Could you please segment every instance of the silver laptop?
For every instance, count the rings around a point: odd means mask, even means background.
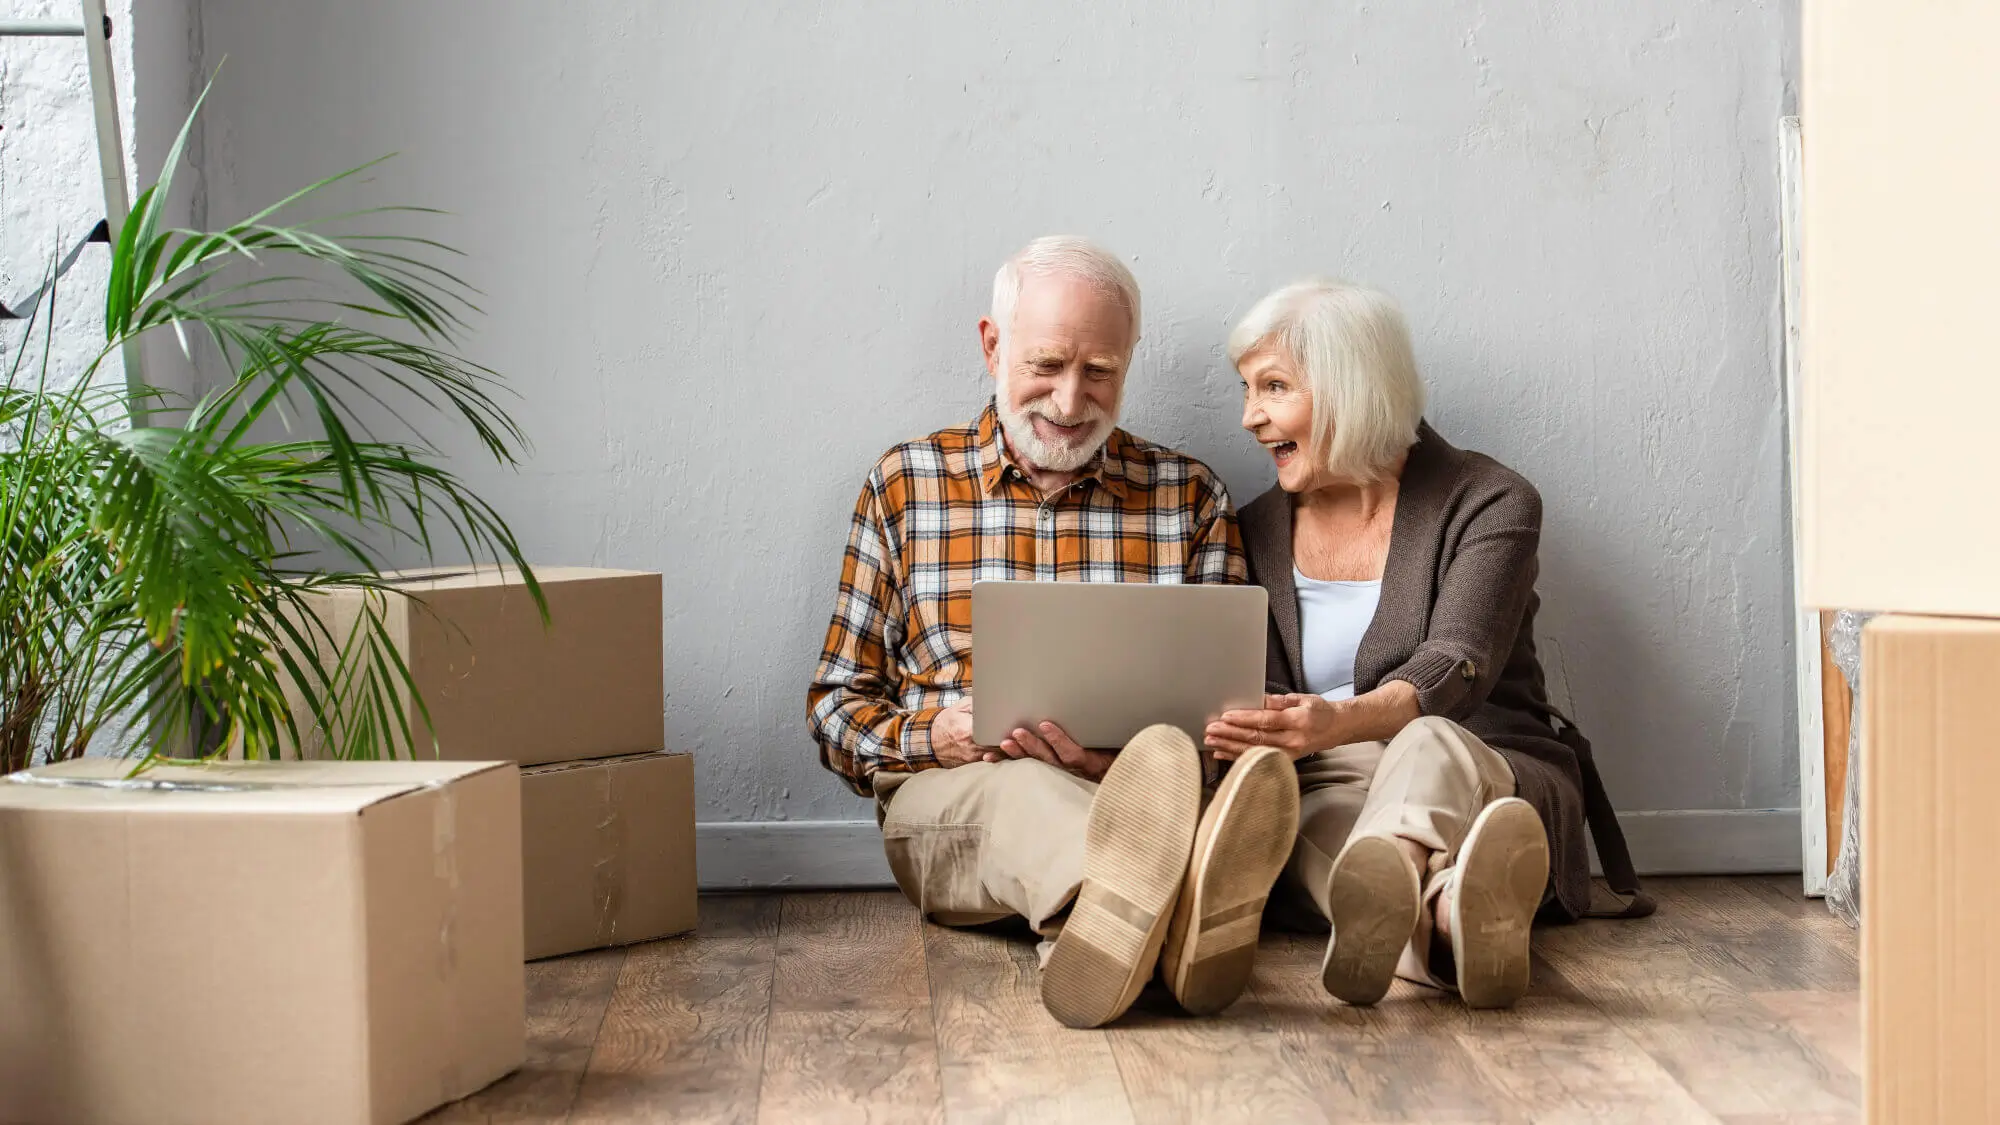
[[[1207,721],[1227,709],[1261,707],[1265,682],[1267,594],[1261,586],[1173,585],[1132,582],[987,581],[972,584],[974,738],[982,745],[997,745],[1016,728],[1053,720],[1086,748],[1118,748],[1144,727],[1164,722],[1184,728],[1199,747]]]

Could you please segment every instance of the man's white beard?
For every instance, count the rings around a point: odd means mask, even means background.
[[[1064,418],[1054,405],[1052,394],[1030,401],[1017,411],[1010,407],[1007,373],[1003,367],[996,386],[996,409],[1006,437],[1016,456],[1045,471],[1064,473],[1079,471],[1094,459],[1116,425],[1116,407],[1109,416],[1092,403],[1081,417]],[[1034,429],[1032,420],[1036,415],[1062,426],[1092,424],[1091,432],[1074,442],[1054,443],[1043,440]]]

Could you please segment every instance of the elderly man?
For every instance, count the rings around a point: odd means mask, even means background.
[[[903,892],[939,924],[976,925],[1018,916],[1043,935],[1042,999],[1052,1015],[1071,1027],[1098,1027],[1126,1011],[1157,966],[1180,1004],[1196,1013],[1225,1008],[1248,982],[1263,903],[1289,852],[1299,793],[1289,759],[1275,751],[1247,754],[1205,795],[1203,759],[1186,732],[1155,725],[1118,750],[1081,747],[1052,722],[1015,730],[996,747],[973,742],[970,589],[974,579],[1242,583],[1248,573],[1225,489],[1204,464],[1116,428],[1125,377],[1141,329],[1138,285],[1119,259],[1080,238],[1043,238],[1018,251],[996,274],[991,312],[977,327],[996,396],[975,421],[891,448],[872,469],[855,505],[834,614],[807,702],[823,763],[861,794],[875,796],[889,863]]]

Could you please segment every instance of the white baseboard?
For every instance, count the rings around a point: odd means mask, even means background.
[[[1802,871],[1801,811],[1794,809],[1637,811],[1618,814],[1636,869],[1643,875],[1792,873]],[[1599,870],[1592,848],[1593,872]]]
[[[878,829],[874,821],[812,821],[808,822],[722,822],[698,824],[698,878],[704,889],[892,887]],[[1622,813],[1620,819],[1637,867],[1642,874],[1739,874],[1801,871],[1802,853],[1799,809],[1761,810],[1677,810]]]
[[[697,824],[697,872],[702,889],[893,887],[877,823],[870,821],[715,822]]]

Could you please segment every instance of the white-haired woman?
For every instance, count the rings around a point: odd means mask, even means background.
[[[1269,591],[1272,622],[1265,709],[1226,712],[1205,731],[1207,744],[1226,760],[1260,746],[1277,747],[1295,760],[1302,792],[1298,838],[1274,899],[1332,926],[1321,978],[1329,993],[1352,1004],[1377,1002],[1396,976],[1456,991],[1470,1007],[1510,1006],[1529,986],[1529,928],[1539,912],[1570,920],[1593,912],[1583,830],[1588,818],[1613,888],[1632,897],[1612,914],[1648,913],[1584,739],[1548,701],[1533,638],[1541,500],[1530,482],[1487,456],[1454,448],[1422,420],[1425,394],[1404,320],[1393,299],[1370,288],[1311,278],[1260,300],[1230,335],[1229,350],[1245,385],[1242,424],[1274,457],[1279,484],[1243,509],[1241,523],[1253,579]]]

